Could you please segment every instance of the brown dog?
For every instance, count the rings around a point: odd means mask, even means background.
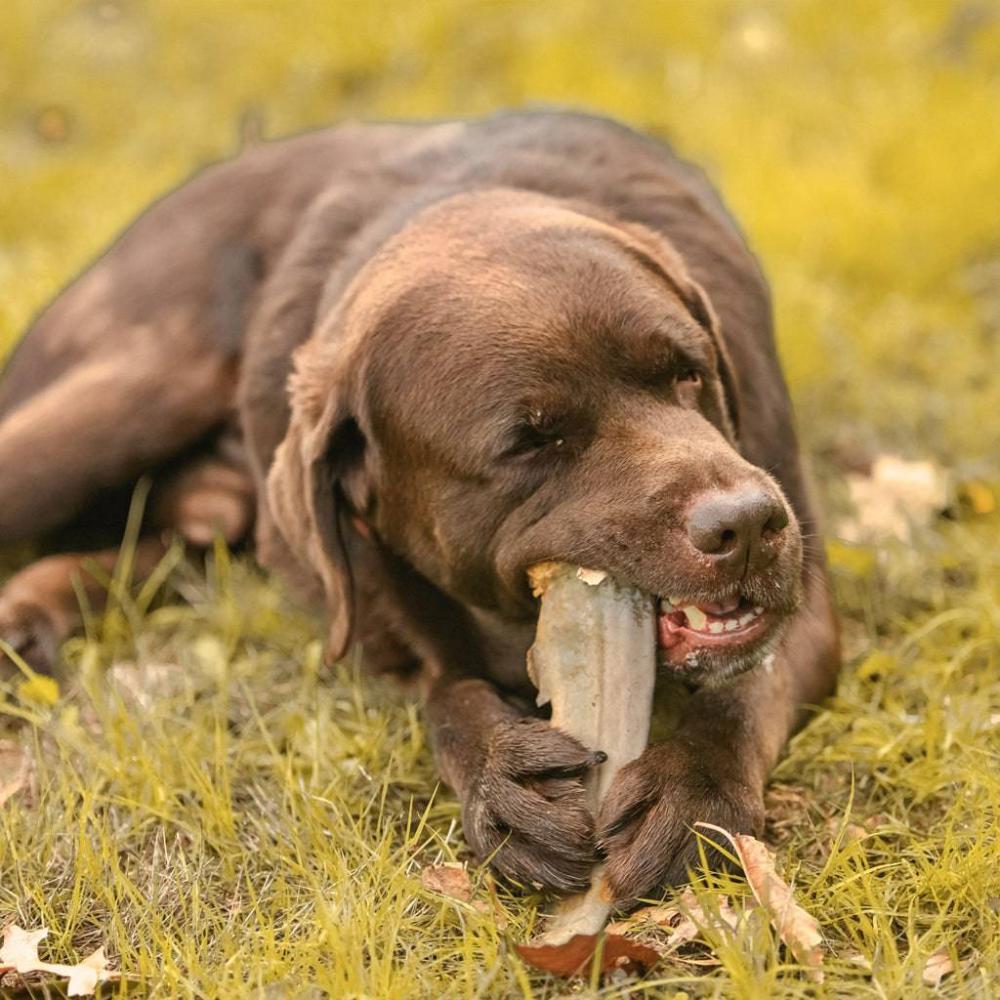
[[[765,778],[802,711],[831,690],[838,662],[836,632],[816,529],[774,346],[767,290],[753,258],[706,181],[662,146],[609,121],[546,112],[455,124],[348,126],[268,145],[205,172],[155,206],[42,314],[6,367],[0,390],[0,543],[51,536],[66,550],[121,531],[122,502],[142,474],[155,482],[138,567],[155,566],[165,528],[203,546],[218,529],[234,544],[255,529],[258,555],[327,605],[332,658],[359,641],[373,669],[420,670],[439,770],[461,798],[468,841],[506,875],[564,890],[584,885],[596,850],[607,854],[610,881],[622,901],[684,877],[696,856],[691,824],[706,819],[743,832],[760,829]],[[658,629],[662,668],[692,690],[676,732],[625,769],[596,821],[582,805],[581,775],[600,757],[524,711],[533,694],[524,669],[537,611],[525,569],[548,558],[601,569],[662,598]],[[58,554],[22,570],[0,594],[0,634],[43,668],[78,621],[72,581],[84,557]]]

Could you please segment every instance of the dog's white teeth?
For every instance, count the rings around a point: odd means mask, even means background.
[[[738,631],[760,617],[764,609],[758,605],[740,615],[709,614],[694,604],[684,604],[680,598],[660,598],[659,603],[661,613],[666,614],[681,612],[685,617],[685,626],[694,631],[716,634]]]
[[[689,626],[698,631],[704,631],[708,620],[706,614],[694,605],[689,605],[682,608],[687,620]],[[719,624],[719,631],[723,630],[720,622]]]

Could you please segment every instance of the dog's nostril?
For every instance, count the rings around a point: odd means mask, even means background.
[[[720,539],[720,544],[719,548],[723,550],[731,548],[738,538],[736,532],[731,529],[726,529],[721,532]]]
[[[789,520],[787,509],[781,504],[776,504],[773,512],[771,516],[765,524],[765,530],[769,530],[775,533],[779,532],[788,526]]]

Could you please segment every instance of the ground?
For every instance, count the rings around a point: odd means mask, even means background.
[[[995,203],[1000,157],[1000,22],[993,4],[976,2],[654,2],[460,2],[384,3],[7,0],[0,50],[0,354],[10,348],[34,312],[155,195],[242,143],[346,118],[465,115],[526,102],[565,103],[607,111],[670,138],[717,180],[759,254],[773,286],[781,352],[830,526],[828,547],[844,622],[846,665],[840,689],[796,740],[774,776],[767,837],[802,903],[818,917],[828,948],[825,985],[810,984],[779,945],[739,879],[704,878],[696,890],[706,905],[724,890],[746,911],[736,931],[664,961],[647,979],[605,983],[601,996],[838,997],[996,996],[1000,991],[1000,516],[992,509],[1000,492],[1000,240]],[[119,587],[110,611],[68,646],[60,689],[14,680],[0,690],[0,761],[30,756],[28,782],[0,808],[0,921],[51,927],[49,955],[69,960],[103,943],[129,980],[123,996],[551,997],[595,992],[529,972],[511,948],[530,934],[544,899],[495,889],[484,871],[473,868],[474,903],[457,903],[421,887],[421,866],[466,857],[455,798],[436,786],[419,712],[405,692],[364,680],[354,661],[330,672],[320,666],[319,630],[246,563],[218,550],[206,577],[178,561],[165,585],[174,602],[151,602],[151,589]],[[848,503],[848,471],[885,452],[933,462],[956,487],[948,510],[899,541],[880,533],[858,543]],[[954,967],[936,989],[922,980],[928,956],[944,950]]]

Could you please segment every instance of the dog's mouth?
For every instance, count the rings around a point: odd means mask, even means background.
[[[723,593],[707,595],[659,597],[633,585],[636,595],[641,595],[653,617],[650,639],[655,642],[658,665],[678,679],[688,683],[716,685],[764,663],[776,647],[797,604],[797,596],[777,581],[753,576],[735,594],[729,587]],[[574,570],[578,578],[596,589],[612,572],[578,567]],[[561,565],[558,561],[538,563],[533,573],[540,567]],[[532,583],[533,594],[537,597],[542,594],[536,583]]]
[[[660,659],[664,665],[678,667],[690,666],[693,657],[701,653],[746,654],[766,641],[780,615],[754,602],[742,593],[730,598],[716,602],[692,601],[680,597],[660,598],[657,614],[657,635]]]

